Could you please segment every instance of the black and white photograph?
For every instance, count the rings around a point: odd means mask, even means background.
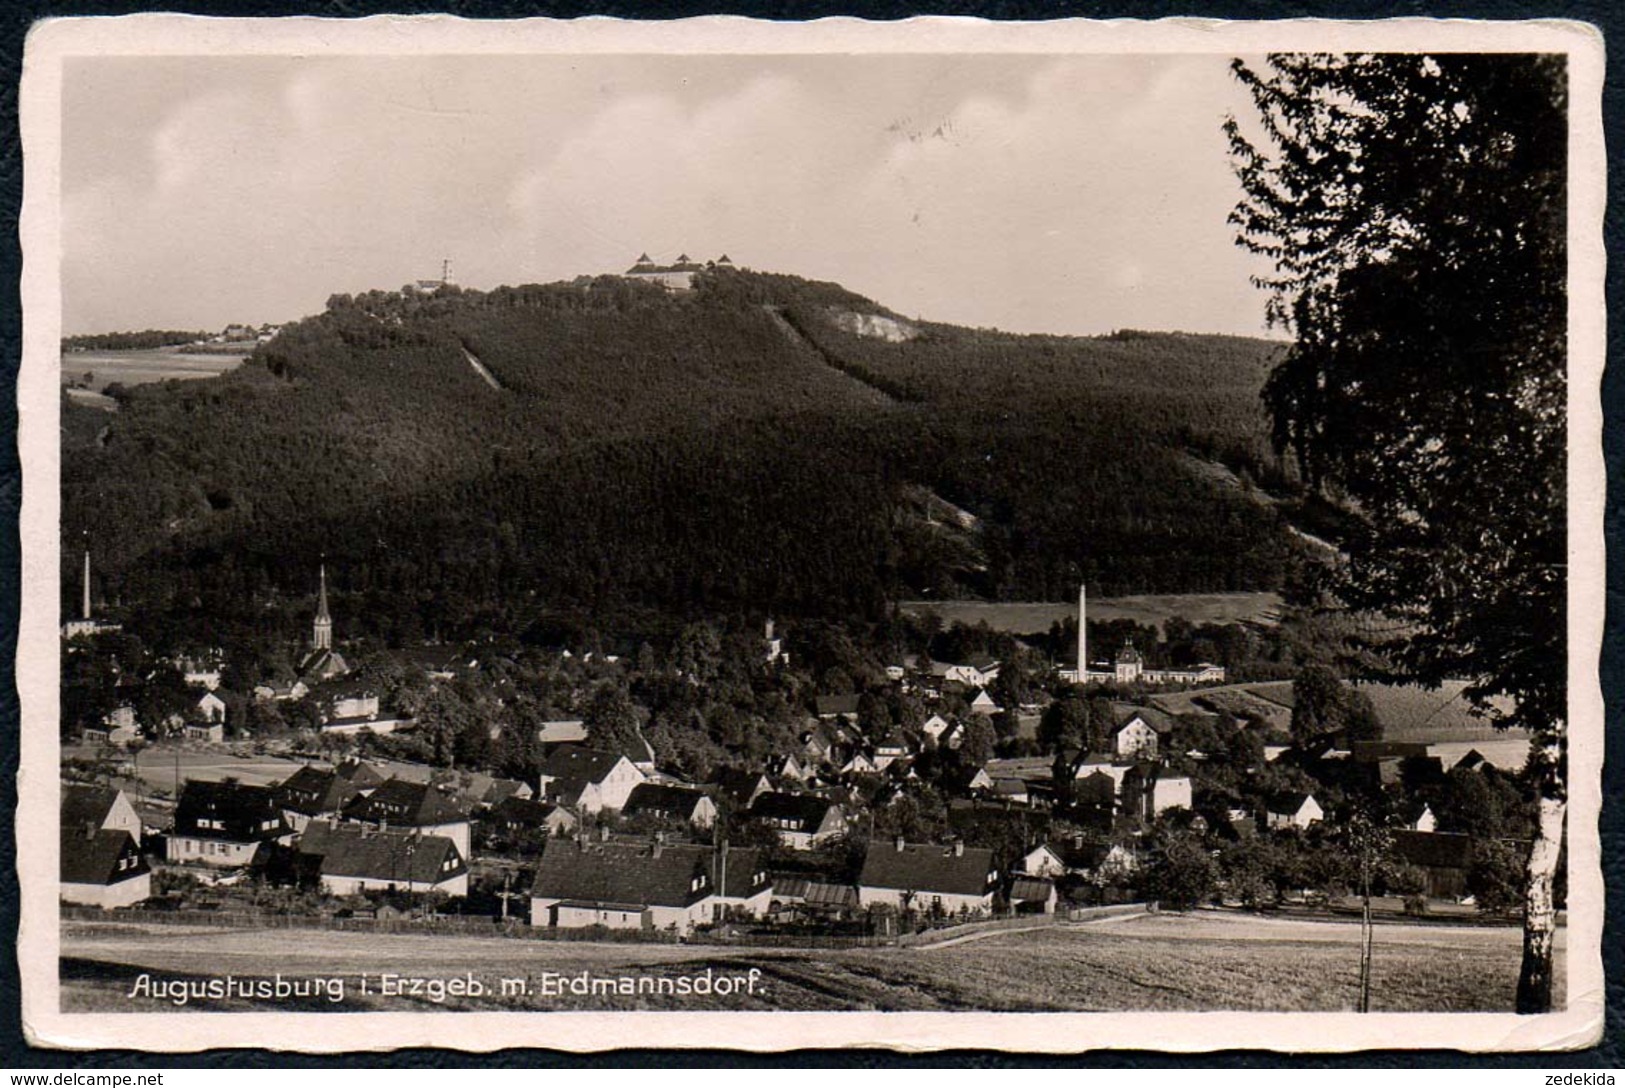
[[[1526,1049],[1589,1046],[1602,1030],[1600,800],[1602,217],[1601,36],[1577,23],[857,24],[229,20],[158,16],[52,21],[33,32],[23,90],[26,357],[19,387],[24,478],[20,863],[25,1021],[34,1043],[147,1048],[785,1046]]]

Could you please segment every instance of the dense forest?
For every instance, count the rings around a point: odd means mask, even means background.
[[[200,640],[284,629],[306,613],[316,557],[324,553],[347,634],[392,643],[502,631],[546,642],[595,629],[637,639],[707,616],[877,619],[900,596],[1070,599],[1082,578],[1101,594],[1279,588],[1293,563],[1293,534],[1260,489],[1291,488],[1269,451],[1257,393],[1278,347],[1242,338],[1126,332],[1099,339],[1025,336],[925,324],[900,343],[859,335],[843,314],[895,316],[834,284],[714,269],[683,295],[613,277],[544,286],[332,297],[324,313],[286,326],[236,371],[215,379],[118,389],[118,410],[82,427],[65,401],[62,539],[93,534],[100,596],[139,627],[184,627]],[[79,591],[71,546],[63,556],[65,602]]]

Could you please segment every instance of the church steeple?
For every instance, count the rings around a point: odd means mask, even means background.
[[[319,598],[313,628],[313,648],[317,651],[331,649],[332,620],[329,612],[325,574],[325,562],[320,566],[319,583]]]

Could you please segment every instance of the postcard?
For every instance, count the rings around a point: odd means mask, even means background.
[[[1602,37],[1562,21],[915,21],[228,19],[155,15],[47,20],[29,35],[22,86],[25,351],[17,388],[24,485],[19,852],[25,1028],[37,1045],[191,1051],[231,1045],[325,1052],[433,1046],[995,1049],[1568,1050],[1597,1040],[1603,1020],[1600,869],[1603,265]]]

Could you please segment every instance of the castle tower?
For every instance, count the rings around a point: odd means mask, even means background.
[[[332,621],[329,611],[325,575],[325,562],[320,567],[319,598],[313,628],[313,648],[318,651],[331,649]]]
[[[1086,585],[1080,584],[1078,607],[1077,678],[1078,684],[1082,685],[1087,682],[1087,671],[1088,667],[1087,654],[1086,610]]]

